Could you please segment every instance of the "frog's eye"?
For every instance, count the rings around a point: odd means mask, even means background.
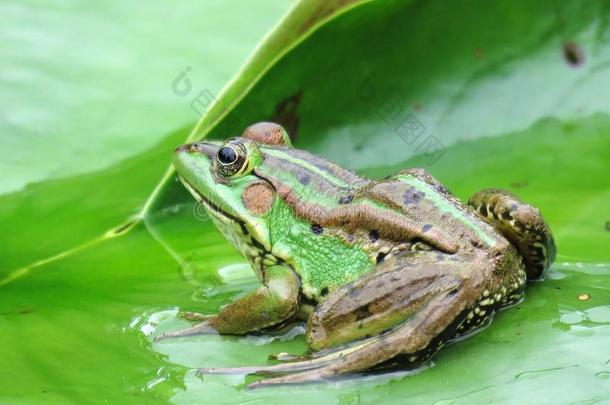
[[[233,140],[229,141],[219,148],[216,157],[217,163],[217,169],[220,174],[225,177],[232,177],[244,174],[248,167],[248,151],[242,143]]]
[[[237,153],[233,147],[229,146],[223,146],[223,147],[219,149],[217,156],[218,161],[223,165],[229,165],[233,164],[237,161],[238,157]]]

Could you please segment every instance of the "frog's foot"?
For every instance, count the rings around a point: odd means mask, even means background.
[[[326,350],[323,352],[318,352],[311,355],[303,356],[296,356],[285,353],[270,356],[271,359],[282,361],[281,364],[262,366],[230,367],[222,368],[199,368],[198,374],[253,374],[269,376],[291,373],[318,368],[328,365],[351,352],[356,350],[356,344],[352,346]],[[371,341],[375,339],[379,339],[379,337],[365,339],[365,342]],[[359,342],[358,346],[363,343]]]
[[[158,341],[163,340],[168,338],[172,338],[205,334],[218,334],[218,331],[210,325],[208,321],[204,321],[193,326],[186,328],[174,331],[166,332],[156,336],[153,340]]]
[[[482,218],[497,229],[511,242],[515,245],[522,257],[526,266],[528,279],[533,280],[539,279],[555,258],[556,250],[554,240],[549,227],[544,220],[539,210],[532,206],[523,202],[509,192],[498,189],[485,189],[476,193],[470,198],[468,203],[475,209]]]
[[[215,329],[209,325],[208,321],[214,317],[213,315],[208,315],[195,312],[185,311],[179,312],[179,317],[191,321],[199,322],[199,323],[190,327],[170,332],[163,333],[155,337],[154,341],[159,341],[168,338],[196,335],[199,334],[215,334],[217,333]]]

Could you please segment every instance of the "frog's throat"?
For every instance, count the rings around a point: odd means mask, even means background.
[[[249,232],[246,223],[237,217],[225,211],[220,207],[209,199],[200,193],[183,178],[179,177],[185,187],[193,196],[207,211],[212,217],[215,224],[227,239],[233,239],[228,234],[234,235],[239,240],[230,240],[233,245],[248,259],[261,282],[264,278],[265,268],[279,264],[284,264],[284,260],[274,255],[271,251],[267,250],[261,242],[255,238],[253,234]]]

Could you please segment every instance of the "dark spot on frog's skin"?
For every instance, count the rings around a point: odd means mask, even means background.
[[[379,239],[379,234],[377,230],[371,230],[369,234],[370,241],[374,243],[375,242]]]
[[[329,291],[328,288],[329,287],[323,287],[320,292],[321,296],[323,296],[327,295]]]
[[[311,226],[311,230],[314,234],[318,235],[322,234],[324,229],[320,225],[316,224],[312,224]]]
[[[480,214],[485,217],[487,217],[488,214],[487,207],[484,203],[479,209]]]
[[[440,184],[435,184],[434,187],[438,192],[446,194],[448,193],[448,190],[444,185]]]
[[[378,264],[382,262],[387,254],[382,252],[379,252],[376,258],[376,263]]]
[[[340,197],[338,201],[339,204],[350,204],[353,199],[353,195],[350,194],[350,195]]]
[[[484,246],[483,245],[480,241],[476,240],[471,240],[470,242],[472,246],[476,248],[480,248]]]
[[[354,311],[356,316],[356,320],[358,321],[370,317],[371,314],[370,313],[367,306],[362,306]]]
[[[605,227],[606,231],[610,231],[610,220],[608,220],[605,225]]]
[[[418,204],[425,195],[423,192],[418,191],[415,187],[410,188],[404,192],[403,196],[403,200],[405,205],[414,204]]]
[[[581,65],[584,61],[584,53],[581,47],[577,43],[573,42],[568,42],[563,45],[563,54],[565,59],[568,64],[574,67]]]
[[[303,185],[308,185],[310,182],[311,178],[309,174],[305,173],[300,173],[298,174],[297,175],[298,181]]]
[[[423,225],[423,226],[421,230],[422,233],[426,233],[428,231],[432,228],[432,225],[430,224],[427,224]]]

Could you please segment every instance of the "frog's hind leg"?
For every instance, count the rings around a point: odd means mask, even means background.
[[[272,385],[305,383],[335,378],[341,375],[363,371],[388,362],[393,359],[402,359],[406,364],[418,365],[427,360],[442,347],[445,342],[456,333],[458,327],[465,319],[469,312],[468,304],[471,300],[472,292],[464,279],[453,285],[444,292],[436,296],[421,306],[421,309],[405,322],[384,334],[359,342],[355,346],[338,351],[332,360],[316,367],[308,368],[282,376],[267,378],[252,384],[248,388],[255,388]]]
[[[255,373],[273,376],[250,385],[251,388],[272,385],[311,382],[374,368],[398,359],[408,367],[416,366],[427,360],[458,333],[458,328],[467,322],[482,293],[482,281],[486,272],[492,270],[481,261],[429,251],[420,251],[393,258],[385,262],[372,272],[353,282],[331,293],[310,317],[308,341],[315,348],[327,348],[324,352],[317,353],[311,359],[270,366],[230,369],[203,369],[204,373]],[[492,314],[492,310],[476,313],[481,322]],[[351,342],[341,347],[341,342]],[[344,329],[345,334],[337,332]]]
[[[501,232],[517,248],[524,260],[528,279],[532,280],[539,279],[555,258],[556,248],[550,229],[537,208],[523,202],[509,192],[498,189],[485,189],[476,193],[469,199],[469,203],[485,221],[489,223]]]

